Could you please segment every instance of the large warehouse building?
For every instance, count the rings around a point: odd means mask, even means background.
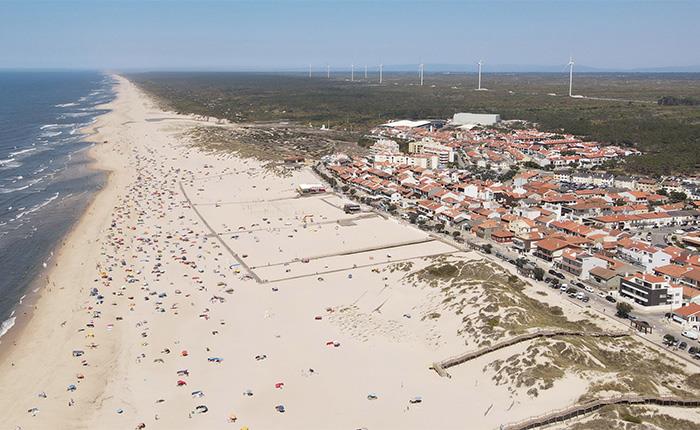
[[[459,126],[489,125],[493,125],[500,122],[500,115],[496,114],[484,114],[462,113],[457,113],[453,115],[452,125]]]

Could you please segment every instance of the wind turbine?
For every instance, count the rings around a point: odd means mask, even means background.
[[[351,64],[351,81],[354,81],[354,64],[355,63]]]
[[[364,79],[367,80],[367,66],[365,63],[364,70]]]
[[[572,91],[573,75],[574,61],[573,57],[570,57],[570,60],[568,64],[570,69],[569,72],[569,97],[573,97]]]
[[[419,68],[420,86],[423,86],[424,82],[424,64],[422,63],[420,63]]]
[[[478,86],[477,90],[481,90],[481,78],[483,61],[481,60],[479,60],[478,65]]]
[[[330,67],[327,63],[326,67],[327,75],[327,79],[330,79]]]
[[[379,84],[382,84],[383,80],[383,64],[380,63],[379,68]]]
[[[312,70],[312,66],[313,65],[309,64],[308,75],[309,78],[311,78]]]

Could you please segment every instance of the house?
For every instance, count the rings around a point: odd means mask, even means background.
[[[683,301],[684,305],[686,304],[695,303],[700,304],[700,291],[694,288],[683,286]]]
[[[589,272],[589,276],[588,278],[589,282],[608,292],[618,290],[622,276],[621,274],[613,270],[608,269],[604,267],[594,267]]]
[[[672,320],[682,325],[686,329],[700,330],[700,305],[696,303],[692,303],[690,304],[673,310],[672,316]]]
[[[582,279],[588,279],[590,270],[596,267],[606,268],[608,263],[604,260],[588,253],[582,251],[578,251],[570,249],[565,249],[562,254],[562,257],[558,264],[559,268]]]
[[[418,202],[417,207],[418,212],[427,217],[431,219],[438,213],[448,209],[444,207],[439,203],[429,200],[422,200]]]
[[[682,275],[681,279],[681,283],[700,290],[700,268],[694,268],[688,271]]]
[[[498,230],[502,230],[502,224],[499,220],[489,219],[477,225],[473,229],[474,233],[480,238],[488,240],[492,238],[492,233]]]
[[[530,219],[522,217],[516,217],[509,222],[508,226],[508,230],[512,232],[515,236],[522,237],[526,237],[532,232],[537,230],[536,223]]]
[[[552,262],[561,258],[563,252],[566,248],[573,247],[570,243],[562,239],[550,237],[548,237],[536,243],[536,246],[534,254],[537,257],[549,262]]]
[[[683,292],[682,286],[675,284],[671,284],[662,277],[647,273],[637,273],[621,279],[619,292],[622,297],[630,298],[636,303],[643,306],[648,307],[666,306],[677,307],[681,306],[683,302],[682,298]]]
[[[693,269],[690,267],[682,266],[674,264],[669,264],[654,268],[654,275],[661,276],[668,281],[674,283],[681,283],[683,275]]]
[[[654,268],[670,264],[672,256],[661,249],[644,242],[624,238],[618,241],[618,254],[628,260],[644,267],[646,272],[652,272]]]
[[[514,249],[521,253],[529,253],[533,248],[533,244],[543,239],[544,235],[539,232],[532,232],[528,234],[523,236],[514,236],[512,240],[512,245]]]
[[[498,229],[500,230],[496,230],[491,233],[491,238],[498,243],[508,243],[512,242],[514,235],[509,231],[505,229]]]

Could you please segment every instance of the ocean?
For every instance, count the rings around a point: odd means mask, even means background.
[[[46,282],[39,279],[42,270],[52,264],[52,257],[61,240],[85,209],[94,194],[104,183],[105,175],[88,167],[87,150],[91,144],[84,142],[80,129],[94,122],[96,117],[106,112],[96,107],[114,99],[112,78],[97,72],[56,72],[0,71],[0,336],[7,334],[33,294],[37,293]]]

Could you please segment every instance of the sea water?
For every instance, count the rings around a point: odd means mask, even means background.
[[[97,107],[114,99],[112,78],[98,72],[62,72],[0,71],[0,337],[14,326],[16,317],[26,311],[27,296],[38,291],[28,291],[31,285],[38,285],[39,290],[48,281],[37,278],[42,271],[53,264],[53,257],[63,237],[80,216],[96,191],[103,185],[105,177],[103,173],[90,169],[86,151],[89,146],[80,130],[94,122],[96,117],[107,111]]]

